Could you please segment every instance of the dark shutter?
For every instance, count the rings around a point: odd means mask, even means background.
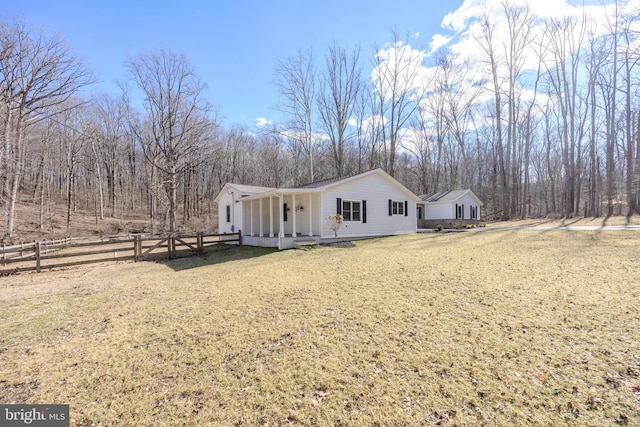
[[[365,223],[367,222],[367,219],[366,200],[363,200],[362,203],[362,222]]]
[[[461,219],[464,219],[464,204],[462,204],[461,211]]]
[[[338,215],[342,215],[342,200],[341,198],[337,198],[336,214]]]
[[[404,204],[404,212],[405,216],[408,216],[408,201],[405,201]]]
[[[393,215],[393,202],[390,198],[388,201],[388,215],[391,216]]]
[[[284,203],[283,206],[283,221],[287,222],[288,220],[288,208],[287,203]]]

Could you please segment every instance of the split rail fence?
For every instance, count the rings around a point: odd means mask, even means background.
[[[125,236],[115,236],[103,238],[98,240],[89,238],[69,238],[46,241],[38,241],[9,246],[0,245],[0,274],[5,275],[20,271],[33,271],[40,272],[44,269],[60,268],[109,261],[119,261],[132,260],[136,261],[164,259],[173,259],[178,257],[202,254],[209,249],[219,248],[221,244],[242,244],[242,233],[206,234],[201,232],[192,234],[149,235],[142,234]]]

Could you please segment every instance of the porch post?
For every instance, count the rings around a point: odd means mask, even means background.
[[[293,220],[292,224],[293,228],[292,233],[292,237],[297,237],[296,232],[296,218],[297,214],[296,209],[296,197],[295,193],[292,193],[292,207],[293,209],[292,214]]]
[[[253,238],[254,234],[254,224],[253,205],[253,200],[251,200],[250,203],[250,234]]]
[[[260,220],[259,227],[259,234],[261,238],[263,235],[263,199],[259,199],[258,201],[259,205],[259,222]]]
[[[313,213],[312,204],[312,195],[310,192],[309,197],[308,203],[309,221],[309,231],[308,235],[313,237],[313,218],[312,211]]]
[[[269,228],[270,234],[269,232],[269,237],[273,238],[274,237],[273,230],[273,197],[274,196],[270,195],[269,200],[269,216],[270,214],[269,221]]]
[[[280,209],[279,208],[280,213],[279,218],[279,237],[284,237],[284,202],[282,193],[279,197]]]

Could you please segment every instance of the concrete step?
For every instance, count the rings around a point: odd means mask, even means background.
[[[318,246],[318,242],[314,240],[305,240],[303,241],[295,241],[293,244],[294,248],[299,249],[309,249]]]

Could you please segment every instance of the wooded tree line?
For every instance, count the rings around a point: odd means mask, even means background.
[[[381,167],[417,194],[469,187],[485,201],[485,213],[503,219],[533,216],[592,216],[640,213],[640,122],[637,10],[618,4],[605,32],[586,16],[550,18],[541,23],[526,7],[504,3],[499,11],[489,10],[477,18],[474,37],[481,60],[471,61],[458,52],[445,51],[427,54],[393,31],[392,41],[366,55],[359,47],[347,48],[332,42],[321,54],[308,49],[277,62],[274,71],[283,120],[252,130],[240,125],[225,125],[204,94],[207,86],[184,55],[161,49],[128,57],[121,93],[86,96],[84,90],[95,80],[89,68],[71,52],[61,37],[33,29],[21,21],[0,22],[0,185],[5,237],[13,234],[17,201],[39,206],[39,228],[47,229],[52,206],[65,205],[67,226],[79,209],[95,213],[96,224],[108,217],[119,218],[144,211],[149,219],[149,229],[170,231],[189,227],[193,218],[214,229],[217,213],[213,200],[225,182],[270,186],[292,186]]]

